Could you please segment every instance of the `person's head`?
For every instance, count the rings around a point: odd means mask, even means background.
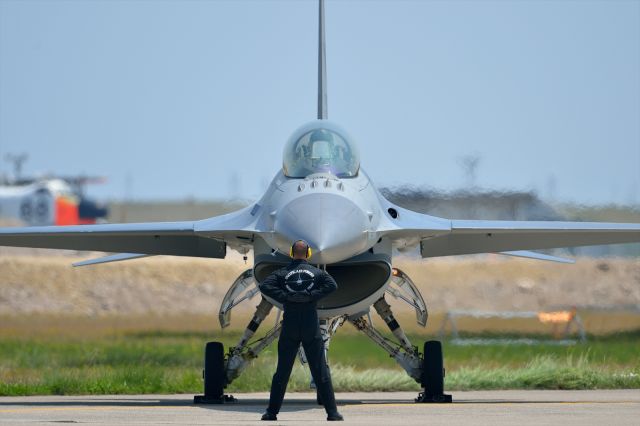
[[[332,143],[334,142],[333,134],[330,132],[324,129],[316,129],[311,133],[310,138],[310,142],[322,141],[326,141]]]
[[[311,255],[311,249],[306,241],[302,240],[297,240],[292,244],[290,252],[290,256],[294,259],[308,259]]]
[[[307,167],[314,170],[328,172],[332,161],[334,146],[334,142],[333,135],[329,132],[323,129],[317,129],[312,132],[309,139],[309,152],[307,162],[309,163]]]

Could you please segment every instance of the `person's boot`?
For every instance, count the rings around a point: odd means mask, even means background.
[[[343,416],[338,412],[335,397],[331,380],[329,379],[320,383],[316,383],[319,389],[318,396],[327,413],[327,421],[344,421]]]
[[[327,417],[327,421],[343,421],[344,419],[342,415],[337,411],[329,413],[328,413]]]
[[[267,411],[262,415],[261,420],[264,421],[275,421],[277,420],[277,416],[275,414],[271,413],[268,411]]]

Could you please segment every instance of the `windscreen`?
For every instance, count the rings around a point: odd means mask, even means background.
[[[290,140],[285,149],[283,162],[284,174],[289,177],[302,178],[315,173],[330,173],[341,178],[357,176],[360,164],[357,149],[340,134],[332,130],[320,128],[309,131],[298,138]]]

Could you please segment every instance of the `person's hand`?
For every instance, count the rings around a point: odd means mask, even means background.
[[[303,303],[311,301],[311,295],[305,290],[303,291],[291,293],[287,296],[287,300],[288,302],[299,303]]]

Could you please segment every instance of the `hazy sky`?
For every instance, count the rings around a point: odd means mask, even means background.
[[[475,183],[482,188],[538,190],[542,196],[588,203],[640,203],[640,1],[473,1],[328,1],[326,5],[329,106],[329,117],[349,130],[362,150],[362,166],[377,185],[423,185],[445,190],[461,188],[470,182],[460,162],[467,155],[480,157]],[[109,183],[91,188],[90,193],[100,198],[221,198],[237,195],[256,199],[281,166],[283,144],[296,127],[316,117],[317,51],[317,5],[315,1],[0,1],[0,154],[28,152],[26,172],[87,173],[107,176]],[[9,172],[9,164],[1,161],[0,172]]]

